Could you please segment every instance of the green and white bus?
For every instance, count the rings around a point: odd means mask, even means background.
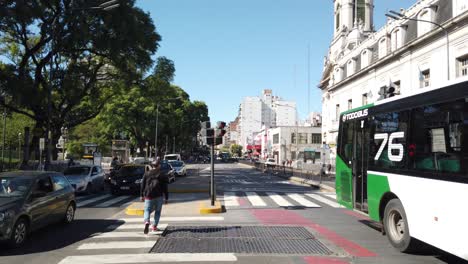
[[[337,143],[336,176],[336,189],[338,202],[348,208],[367,213],[371,219],[382,223],[389,240],[394,247],[403,252],[412,252],[421,241],[468,260],[468,80],[452,82],[448,85],[431,89],[422,89],[416,93],[403,97],[392,97],[341,114]]]

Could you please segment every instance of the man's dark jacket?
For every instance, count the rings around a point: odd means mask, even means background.
[[[162,173],[158,170],[153,169],[145,173],[142,180],[141,187],[140,195],[146,199],[152,199],[160,197],[164,195],[166,200],[168,200],[168,177]]]

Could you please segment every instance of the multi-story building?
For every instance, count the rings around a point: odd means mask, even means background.
[[[408,95],[418,90],[441,85],[450,80],[468,75],[468,0],[420,0],[406,10],[397,10],[402,16],[394,15],[394,19],[388,19],[386,24],[378,31],[374,31],[373,20],[373,0],[334,0],[334,36],[324,66],[322,78],[319,87],[322,91],[323,140],[333,147],[336,143],[338,133],[339,117],[341,112],[375,102],[389,96]]]
[[[283,100],[279,97],[273,95],[272,90],[267,89],[263,91],[262,96],[258,97],[245,97],[241,104],[238,118],[237,131],[239,131],[238,138],[238,143],[243,146],[244,150],[251,148],[251,149],[255,146],[254,141],[255,134],[261,131],[265,127],[267,128],[280,126],[291,126],[296,125],[297,120],[296,113],[296,104],[297,103]]]

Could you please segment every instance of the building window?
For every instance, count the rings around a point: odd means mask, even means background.
[[[391,47],[392,51],[394,51],[400,48],[404,45],[406,30],[406,26],[399,26],[392,32],[391,37]]]
[[[340,14],[341,13],[337,12],[336,16],[335,20],[336,18],[336,23],[335,27],[336,31],[338,31],[340,27]]]
[[[430,86],[430,70],[428,69],[421,72],[420,81],[420,87],[422,88]]]
[[[312,136],[312,138],[311,143],[314,144],[320,144],[322,143],[322,139],[321,134],[317,134],[313,133]]]
[[[279,144],[279,134],[274,134],[273,137],[273,144]]]
[[[468,9],[468,0],[455,0],[454,9],[455,7],[454,14],[457,15],[458,15],[464,12]]]
[[[361,69],[362,69],[370,65],[371,63],[372,51],[369,49],[365,49],[361,54]]]
[[[353,59],[352,59],[348,61],[347,66],[347,76],[350,76],[354,74],[356,70],[356,61]]]
[[[382,58],[386,56],[387,54],[387,38],[385,37],[383,38],[379,41],[379,58]]]
[[[457,60],[457,64],[458,68],[457,75],[459,77],[468,76],[468,56],[464,56],[466,57],[458,58]]]
[[[334,119],[338,121],[340,116],[340,105],[338,104],[336,104],[336,114],[335,118],[337,119]]]
[[[292,144],[296,144],[296,133],[292,133],[291,136],[291,142]]]
[[[366,93],[362,95],[362,105],[367,105],[368,103],[368,97],[367,93]]]
[[[352,109],[352,99],[349,99],[348,102],[348,110]]]
[[[307,135],[309,134],[305,133],[298,133],[299,140],[298,138],[299,144],[308,144]]]
[[[418,19],[417,26],[417,33],[418,37],[419,37],[427,33],[433,29],[434,27],[435,26],[431,23],[425,22],[423,21],[434,21],[435,13],[433,8],[427,8],[419,14]]]

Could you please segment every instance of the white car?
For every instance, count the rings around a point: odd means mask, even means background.
[[[180,154],[168,154],[164,156],[164,160],[171,161],[180,161],[182,160]]]
[[[78,166],[68,167],[64,172],[64,174],[67,178],[75,190],[75,193],[84,193],[89,194],[96,191],[103,189],[104,185],[104,172],[100,166],[86,165],[82,165]]]
[[[172,166],[174,170],[174,174],[177,176],[187,176],[187,172],[186,167],[184,162],[180,161],[168,161],[171,166]]]
[[[272,158],[268,158],[265,162],[265,165],[270,166],[276,166],[277,164],[276,165],[276,160]]]

